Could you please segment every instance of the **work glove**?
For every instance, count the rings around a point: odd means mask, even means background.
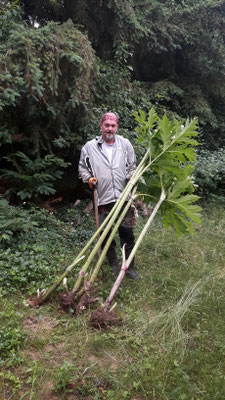
[[[88,182],[89,184],[89,188],[90,186],[91,190],[95,190],[97,186],[97,183],[98,181],[96,177],[91,177]]]

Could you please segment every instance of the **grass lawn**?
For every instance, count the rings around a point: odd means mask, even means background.
[[[3,246],[0,252],[0,354],[0,400],[7,400],[79,400],[120,400],[124,399],[135,400],[224,400],[225,376],[225,304],[224,300],[225,278],[225,243],[224,239],[225,225],[225,208],[212,202],[204,208],[202,226],[196,226],[195,235],[177,238],[172,230],[165,231],[157,220],[145,237],[136,257],[136,269],[142,278],[136,283],[125,278],[116,296],[116,311],[121,320],[120,325],[101,331],[94,329],[90,322],[90,313],[108,296],[114,280],[106,261],[104,267],[104,277],[100,276],[95,284],[94,293],[98,300],[76,318],[73,313],[62,311],[57,293],[62,291],[62,286],[39,308],[27,306],[26,299],[35,293],[37,288],[48,287],[73,259],[78,252],[76,248],[86,243],[88,234],[94,229],[94,221],[90,222],[90,217],[81,217],[74,211],[68,212],[63,222],[49,221],[47,216],[38,217],[42,222],[27,235],[23,235],[15,242]],[[136,223],[136,237],[145,221],[140,217]],[[68,283],[72,286],[74,271]]]

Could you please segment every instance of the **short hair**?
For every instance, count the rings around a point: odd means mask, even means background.
[[[118,118],[116,114],[111,112],[109,112],[105,113],[102,117],[101,122],[102,123],[107,119],[109,119],[114,120],[118,125]]]

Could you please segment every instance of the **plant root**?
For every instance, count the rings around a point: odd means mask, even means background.
[[[88,307],[89,304],[94,302],[98,300],[97,299],[90,297],[90,293],[92,285],[91,285],[89,281],[87,281],[85,286],[85,290],[80,299],[78,303],[76,303],[77,298],[77,294],[76,292],[72,292],[66,291],[66,293],[63,293],[59,295],[61,303],[62,308],[66,311],[68,311],[72,308],[74,310],[74,314],[77,316],[84,310]]]
[[[42,299],[42,298],[41,294],[40,296],[34,299],[29,298],[25,300],[26,304],[32,307],[37,308],[38,308]],[[41,295],[41,299],[40,297]]]
[[[65,311],[69,311],[70,308],[74,309],[75,311],[76,307],[75,300],[76,294],[72,292],[71,293],[67,291],[67,292],[59,294],[60,302],[62,307]]]
[[[78,316],[82,311],[86,309],[89,303],[89,296],[87,292],[84,292],[80,299],[80,300],[77,305],[75,311],[76,316]]]
[[[96,299],[91,297],[90,294],[92,287],[92,285],[90,281],[87,281],[85,284],[85,290],[83,294],[80,299],[80,300],[77,305],[75,311],[76,316],[78,316],[82,311],[86,309],[89,304],[94,302],[98,300]]]
[[[113,311],[110,312],[102,310],[103,309],[99,309],[94,311],[91,313],[91,324],[94,325],[92,326],[100,330],[106,329],[111,326],[118,326],[120,323],[121,322],[116,313]]]

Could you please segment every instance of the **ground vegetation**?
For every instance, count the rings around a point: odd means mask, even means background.
[[[2,400],[77,399],[95,400],[134,399],[191,399],[210,400],[223,398],[224,384],[224,228],[225,219],[223,201],[212,195],[207,204],[202,204],[204,210],[202,225],[197,227],[194,237],[177,238],[172,230],[164,230],[158,218],[143,240],[136,257],[136,267],[141,277],[140,285],[125,278],[117,293],[115,310],[119,325],[112,327],[107,325],[100,330],[91,324],[91,313],[100,307],[101,302],[107,297],[114,279],[109,267],[106,263],[94,286],[95,303],[91,303],[77,318],[72,309],[63,310],[56,291],[47,303],[38,308],[30,306],[27,299],[49,285],[74,258],[74,254],[92,232],[95,224],[84,213],[86,203],[80,203],[76,210],[69,204],[53,205],[51,213],[38,210],[19,210],[30,222],[29,231],[24,227],[11,236],[6,249],[5,243],[1,243],[0,292],[0,353],[0,396]],[[140,210],[134,234],[139,234],[146,221]],[[80,218],[87,223],[86,230],[81,224],[74,229],[70,221]],[[79,271],[78,265],[72,273],[74,277]]]

